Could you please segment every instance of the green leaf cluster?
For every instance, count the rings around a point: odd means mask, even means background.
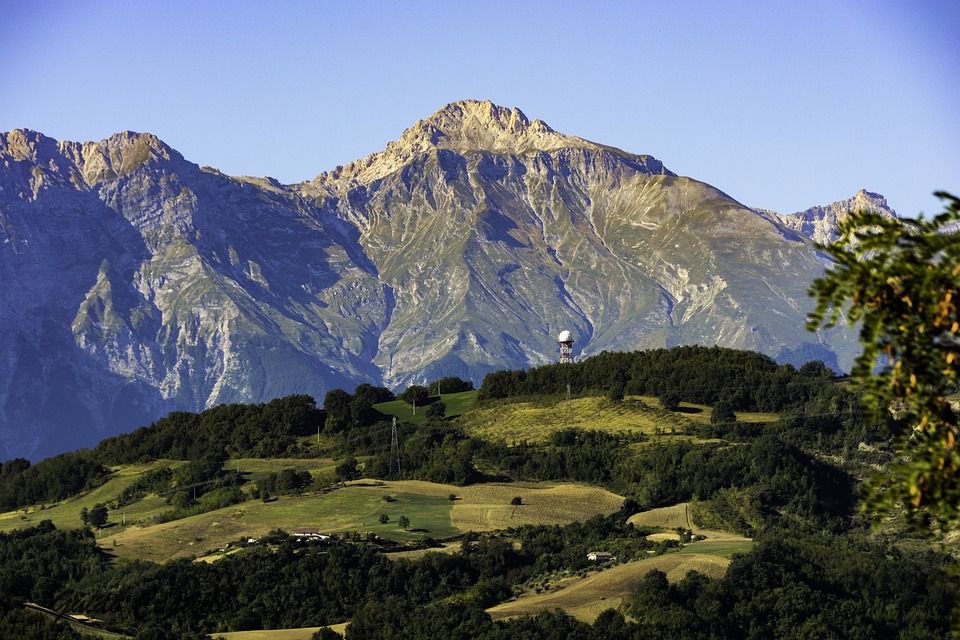
[[[868,508],[881,516],[903,505],[913,523],[923,529],[933,521],[946,528],[960,519],[960,453],[957,449],[960,420],[947,398],[960,384],[957,365],[960,358],[960,234],[957,225],[960,220],[960,199],[939,191],[947,209],[930,220],[890,219],[868,212],[856,212],[839,224],[839,238],[821,249],[837,263],[812,285],[810,291],[818,300],[809,318],[809,328],[832,327],[844,321],[860,325],[860,339],[863,349],[851,374],[865,388],[867,406],[877,413],[891,411],[910,428],[898,444],[905,461],[894,466],[890,477],[875,481]]]

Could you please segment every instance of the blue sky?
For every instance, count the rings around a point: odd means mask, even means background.
[[[455,99],[488,99],[545,121],[558,131],[659,158],[673,171],[711,183],[747,205],[789,212],[848,198],[861,188],[881,192],[902,215],[940,212],[933,190],[960,191],[960,1],[914,1],[612,2],[355,2],[69,1],[5,0],[0,6],[0,131],[27,127],[61,140],[98,140],[125,129],[153,132],[197,164],[214,166],[229,174],[268,175],[290,184],[380,150],[410,125]]]

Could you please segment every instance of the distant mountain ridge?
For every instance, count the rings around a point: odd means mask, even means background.
[[[828,244],[837,238],[837,225],[852,213],[861,210],[876,213],[883,216],[892,218],[897,217],[896,213],[888,204],[886,198],[878,194],[861,189],[852,198],[836,202],[826,206],[817,206],[800,212],[781,216],[784,226],[794,230],[821,244]]]
[[[258,402],[297,392],[321,398],[328,389],[370,382],[396,387],[448,375],[479,379],[489,371],[542,364],[556,360],[556,333],[572,330],[578,358],[597,352],[698,343],[759,350],[785,362],[821,358],[836,369],[850,366],[854,339],[844,331],[808,335],[803,329],[809,284],[825,267],[806,230],[825,227],[812,212],[807,226],[747,208],[712,186],[672,173],[656,159],[554,132],[546,123],[488,102],[460,101],[415,124],[383,151],[297,185],[282,185],[269,178],[232,177],[192,163],[152,135],[125,132],[96,143],[57,142],[38,133],[18,130],[0,134],[0,344],[0,457],[35,456],[91,445],[102,437],[150,422],[171,409],[197,410],[225,402]]]

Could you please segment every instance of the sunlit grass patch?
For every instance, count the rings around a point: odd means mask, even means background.
[[[490,440],[499,440],[511,444],[523,442],[534,443],[545,442],[551,433],[562,429],[571,428],[628,434],[683,433],[694,425],[685,414],[669,412],[654,406],[641,397],[629,396],[621,402],[613,402],[605,398],[595,396],[548,402],[526,401],[501,404],[476,409],[461,417],[460,423],[468,434]]]

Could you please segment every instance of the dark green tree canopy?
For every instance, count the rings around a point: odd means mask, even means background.
[[[428,420],[444,420],[446,409],[445,403],[438,401],[428,405],[425,416]]]
[[[409,404],[415,403],[421,405],[425,403],[429,397],[429,390],[425,387],[421,385],[412,385],[399,395],[399,399]]]

